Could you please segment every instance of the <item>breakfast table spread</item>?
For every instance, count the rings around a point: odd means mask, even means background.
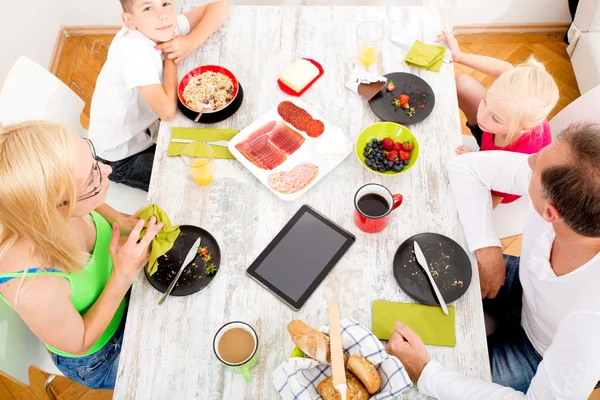
[[[158,305],[161,295],[142,273],[132,287],[114,399],[279,399],[272,373],[290,358],[294,345],[286,328],[292,320],[300,320],[317,329],[328,324],[328,301],[336,302],[342,321],[355,321],[371,330],[372,312],[384,302],[415,302],[397,284],[392,267],[397,248],[415,234],[430,232],[446,236],[466,249],[466,243],[449,187],[446,165],[462,142],[453,66],[437,57],[439,71],[416,68],[405,64],[406,51],[392,44],[391,40],[411,44],[417,40],[432,44],[436,34],[446,27],[446,9],[433,7],[263,7],[233,6],[227,23],[179,65],[179,80],[199,65],[218,65],[232,72],[245,93],[237,111],[229,118],[212,125],[200,124],[178,112],[174,120],[160,124],[148,202],[160,205],[174,224],[197,226],[220,246],[218,271],[201,291],[187,296],[170,296],[164,304]],[[435,95],[433,110],[425,120],[408,127],[418,141],[418,161],[398,175],[377,174],[362,165],[353,151],[334,165],[307,190],[292,198],[279,197],[243,163],[225,157],[214,160],[214,182],[200,187],[188,173],[182,157],[167,155],[173,127],[209,127],[230,129],[233,144],[237,130],[243,130],[289,97],[276,82],[282,71],[301,57],[318,61],[325,73],[298,99],[320,117],[343,134],[339,142],[329,141],[330,147],[356,142],[361,131],[380,120],[365,99],[344,86],[357,63],[356,28],[362,21],[379,21],[385,32],[374,68],[380,74],[407,72],[425,80]],[[355,236],[356,240],[298,312],[293,310],[246,274],[246,270],[299,209],[307,204]],[[427,346],[430,356],[447,367],[471,377],[490,380],[490,372],[478,275],[474,258],[470,253],[464,263],[472,269],[472,281],[465,294],[450,305],[454,316],[455,346]],[[257,365],[251,372],[251,381],[223,366],[213,350],[213,339],[221,327],[230,321],[241,321],[254,328],[258,342]],[[403,195],[403,202],[391,215],[387,227],[379,233],[364,233],[354,222],[356,190],[371,182]],[[414,387],[397,396],[403,399],[423,398]]]

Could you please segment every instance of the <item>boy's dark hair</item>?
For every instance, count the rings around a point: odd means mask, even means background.
[[[124,12],[132,12],[132,10],[133,0],[120,0],[121,5]]]
[[[600,238],[600,125],[591,123],[581,123],[570,125],[560,133],[557,140],[567,145],[566,154],[570,161],[566,164],[554,165],[544,169],[541,174],[541,181],[542,193],[550,203],[554,205],[569,228],[578,234],[587,237]]]

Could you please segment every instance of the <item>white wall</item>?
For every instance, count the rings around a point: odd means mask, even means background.
[[[1,49],[0,58],[0,83],[16,58],[21,55],[26,55],[44,67],[48,66],[57,36],[60,29],[60,22],[51,2],[47,0],[38,0],[16,1],[2,1],[2,22],[0,26]]]
[[[454,25],[505,24],[557,23],[566,22],[571,21],[567,0],[450,0],[451,4],[450,15],[451,21]]]
[[[361,5],[417,5],[421,4],[430,5],[437,4],[450,6],[450,23],[456,25],[499,24],[556,23],[570,21],[567,0],[228,0],[229,4],[256,5]],[[61,24],[65,26],[80,25],[120,25],[120,10],[119,0],[49,0],[54,6]],[[209,0],[176,0],[177,4],[196,4],[211,1]]]

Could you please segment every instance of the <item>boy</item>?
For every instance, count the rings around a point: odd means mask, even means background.
[[[98,157],[114,169],[109,176],[110,180],[147,191],[149,185],[155,149],[151,139],[149,128],[159,119],[172,121],[177,109],[177,64],[198,47],[213,33],[222,26],[229,13],[229,7],[225,0],[220,0],[192,10],[184,15],[176,15],[173,0],[120,0],[123,9],[122,18],[124,26],[114,38],[109,50],[107,60],[99,74],[91,106],[89,136],[96,148]]]

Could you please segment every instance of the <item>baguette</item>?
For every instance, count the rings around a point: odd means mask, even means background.
[[[324,364],[331,365],[330,344],[329,337],[321,332],[316,330],[299,320],[293,320],[288,324],[287,328],[295,345],[303,351],[308,356]]]

